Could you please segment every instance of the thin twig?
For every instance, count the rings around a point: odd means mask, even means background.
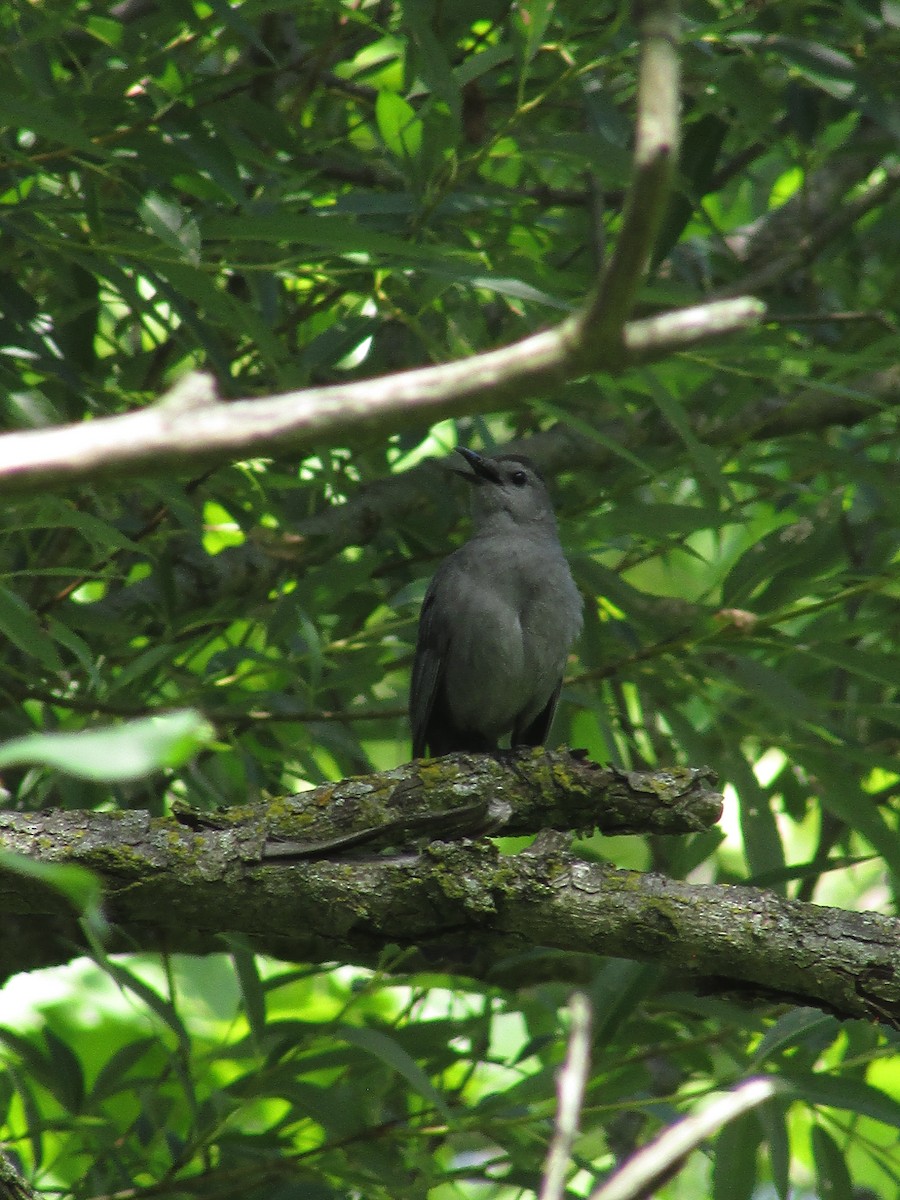
[[[820,221],[813,230],[787,241],[788,251],[768,260],[730,285],[715,290],[715,299],[725,299],[738,293],[755,292],[774,282],[781,281],[788,274],[814,259],[820,250],[849,230],[864,216],[885,204],[900,187],[900,163],[890,163],[884,167],[880,178],[862,189],[858,194],[843,202],[831,216]]]
[[[701,1112],[686,1117],[666,1129],[655,1139],[631,1157],[607,1180],[591,1193],[589,1200],[643,1200],[652,1196],[658,1185],[679,1167],[681,1160],[708,1138],[740,1116],[775,1096],[784,1087],[775,1079],[759,1077],[748,1080],[710,1105]]]
[[[570,1028],[567,1056],[558,1076],[557,1085],[558,1104],[554,1131],[548,1150],[539,1200],[561,1200],[564,1192],[566,1175],[569,1169],[572,1147],[577,1134],[590,1061],[590,1042],[591,1010],[587,999],[582,993],[574,993],[569,1004]]]

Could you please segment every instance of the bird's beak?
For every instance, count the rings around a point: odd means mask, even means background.
[[[472,484],[480,485],[486,482],[498,483],[500,479],[499,475],[492,463],[488,461],[476,452],[464,447],[457,447],[456,452],[462,456],[469,464],[473,470],[469,471],[454,467],[449,468]]]

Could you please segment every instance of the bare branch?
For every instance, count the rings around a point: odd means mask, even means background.
[[[667,205],[676,164],[679,138],[679,64],[678,53],[679,19],[678,4],[672,0],[642,0],[634,6],[640,17],[641,48],[637,94],[637,111],[633,175],[626,201],[621,230],[614,252],[594,294],[579,317],[579,329],[601,345],[606,356],[619,344],[641,280],[648,264]]]
[[[245,455],[308,447],[353,429],[393,428],[414,416],[434,419],[460,411],[484,411],[503,402],[517,400],[565,382],[566,340],[561,326],[510,346],[465,360],[361,382],[309,389],[270,397],[220,402],[211,377],[195,374],[183,380],[158,403],[145,410],[54,429],[11,433],[0,438],[0,480],[5,491],[26,491],[133,473],[186,469]]]
[[[156,404],[145,410],[57,428],[12,433],[0,436],[0,491],[8,493],[67,488],[79,482],[197,468],[251,454],[303,450],[357,430],[394,429],[410,420],[486,411],[558,389],[585,370],[571,318],[559,326],[504,348],[443,365],[412,370],[371,380],[310,389],[262,398],[220,402],[211,377],[201,374],[189,375]],[[765,310],[756,301],[743,298],[634,322],[624,331],[627,361],[619,366],[649,360],[757,323]]]
[[[572,1149],[577,1133],[590,1063],[590,1044],[591,1010],[586,997],[580,993],[574,993],[569,1004],[570,1031],[567,1056],[557,1078],[557,1091],[558,1101],[554,1132],[548,1151],[539,1200],[562,1200]]]
[[[665,353],[673,353],[741,329],[747,329],[762,319],[766,313],[766,306],[760,301],[748,296],[740,296],[730,300],[723,300],[666,313],[628,323],[624,328],[623,337],[629,363],[648,361]]]
[[[775,1079],[761,1077],[748,1080],[708,1105],[700,1112],[686,1117],[672,1125],[634,1155],[604,1183],[590,1194],[590,1200],[650,1200],[662,1182],[670,1178],[684,1157],[725,1126],[786,1089]]]

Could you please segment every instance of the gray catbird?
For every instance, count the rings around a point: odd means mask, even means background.
[[[474,530],[471,539],[442,562],[428,588],[421,612],[410,694],[413,757],[422,757],[428,748],[434,756],[456,751],[490,751],[509,733],[512,746],[544,744],[557,703],[568,652],[582,626],[582,603],[561,548],[552,505],[541,475],[531,460],[517,454],[486,458],[468,449],[459,450],[472,469],[456,471],[474,486],[473,514]]]

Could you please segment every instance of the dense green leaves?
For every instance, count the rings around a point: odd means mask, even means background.
[[[722,830],[669,845],[632,838],[582,844],[583,853],[723,884],[752,878],[793,898],[891,911],[900,879],[898,824],[898,370],[897,4],[691,1],[683,5],[683,158],[639,315],[749,291],[769,305],[763,329],[613,377],[599,374],[517,409],[423,427],[401,415],[388,439],[355,434],[298,462],[287,456],[7,503],[0,539],[0,732],[6,805],[31,812],[48,807],[231,805],[402,761],[410,752],[404,711],[417,608],[434,565],[463,534],[465,498],[426,459],[465,443],[492,446],[514,438],[547,469],[587,617],[553,735],[619,765],[711,764],[727,789]],[[630,170],[638,44],[624,4],[349,2],[4,5],[0,97],[0,424],[5,431],[94,419],[147,405],[190,366],[211,369],[226,397],[363,378],[473,354],[535,331],[577,307],[617,238]],[[39,878],[87,914],[98,959],[3,1011],[0,1135],[41,1187],[78,1196],[191,1190],[247,1195],[505,1197],[538,1187],[555,1109],[555,1075],[564,1056],[566,981],[577,974],[593,1004],[593,1061],[570,1190],[580,1196],[701,1096],[761,1070],[789,1078],[794,1096],[740,1118],[659,1191],[666,1200],[714,1196],[896,1194],[897,1042],[890,1030],[684,991],[685,982],[618,960],[560,964],[537,949],[517,966],[531,986],[509,993],[439,977],[399,982],[402,957],[375,974],[277,969],[223,936],[221,958],[162,964],[105,958],[94,882],[50,866]]]

